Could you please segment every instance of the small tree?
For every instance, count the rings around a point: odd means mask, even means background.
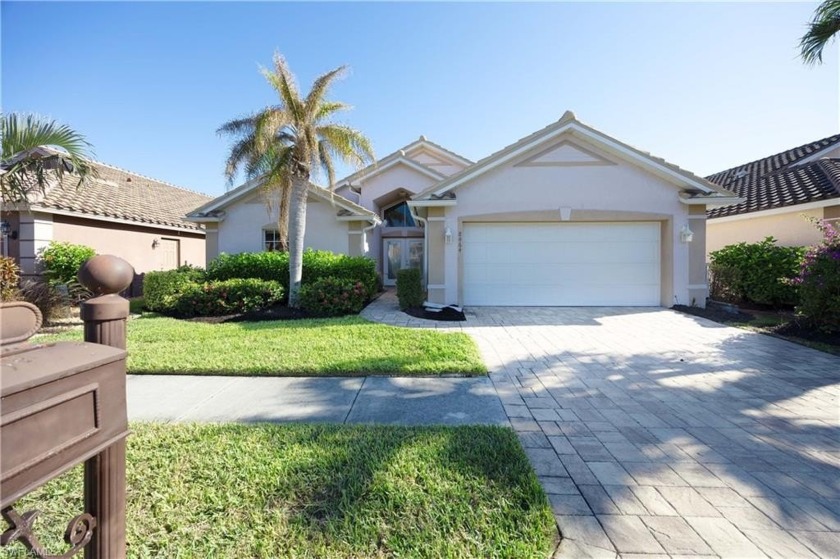
[[[825,234],[822,242],[808,250],[802,263],[799,276],[793,282],[799,286],[800,303],[797,307],[797,313],[815,327],[826,332],[840,332],[840,232],[828,222],[822,220],[814,223]]]

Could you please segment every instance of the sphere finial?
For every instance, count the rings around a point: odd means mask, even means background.
[[[78,281],[96,295],[102,295],[119,293],[127,288],[134,279],[134,269],[128,262],[121,258],[113,255],[97,255],[88,260],[81,268],[78,274]]]

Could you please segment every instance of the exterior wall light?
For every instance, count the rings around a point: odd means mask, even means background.
[[[690,229],[688,225],[684,225],[680,231],[680,238],[683,243],[692,243],[694,234]]]
[[[453,234],[451,228],[447,227],[446,226],[444,233],[444,239],[446,244],[451,244],[453,239]]]
[[[152,249],[156,249],[159,245],[160,243],[159,239],[155,238],[152,243]]]

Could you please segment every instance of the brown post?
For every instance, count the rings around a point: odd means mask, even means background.
[[[126,474],[125,470],[126,448],[125,440],[120,440],[85,462],[84,482],[85,500],[85,510],[96,518],[97,524],[93,539],[84,551],[87,559],[123,559],[126,555],[125,526]],[[134,276],[134,269],[124,260],[112,255],[99,255],[88,260],[79,272],[78,280],[97,296],[83,303],[81,309],[81,317],[84,322],[84,341],[126,349],[126,320],[129,314],[129,302],[117,294],[129,286]]]

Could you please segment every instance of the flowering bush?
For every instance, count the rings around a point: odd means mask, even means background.
[[[337,316],[360,313],[368,297],[368,292],[365,284],[360,281],[355,281],[332,277],[324,277],[302,286],[300,293],[302,308],[313,315],[324,316]]]
[[[840,332],[840,231],[828,222],[822,220],[814,223],[824,234],[823,241],[806,252],[798,277],[791,282],[799,287],[800,303],[797,307],[798,314],[818,329],[829,332]]]
[[[282,285],[278,282],[255,279],[232,279],[230,280],[200,284],[192,283],[186,286],[178,297],[173,309],[175,315],[179,317],[210,316],[221,316],[257,310],[277,304],[282,301],[284,292]]]

